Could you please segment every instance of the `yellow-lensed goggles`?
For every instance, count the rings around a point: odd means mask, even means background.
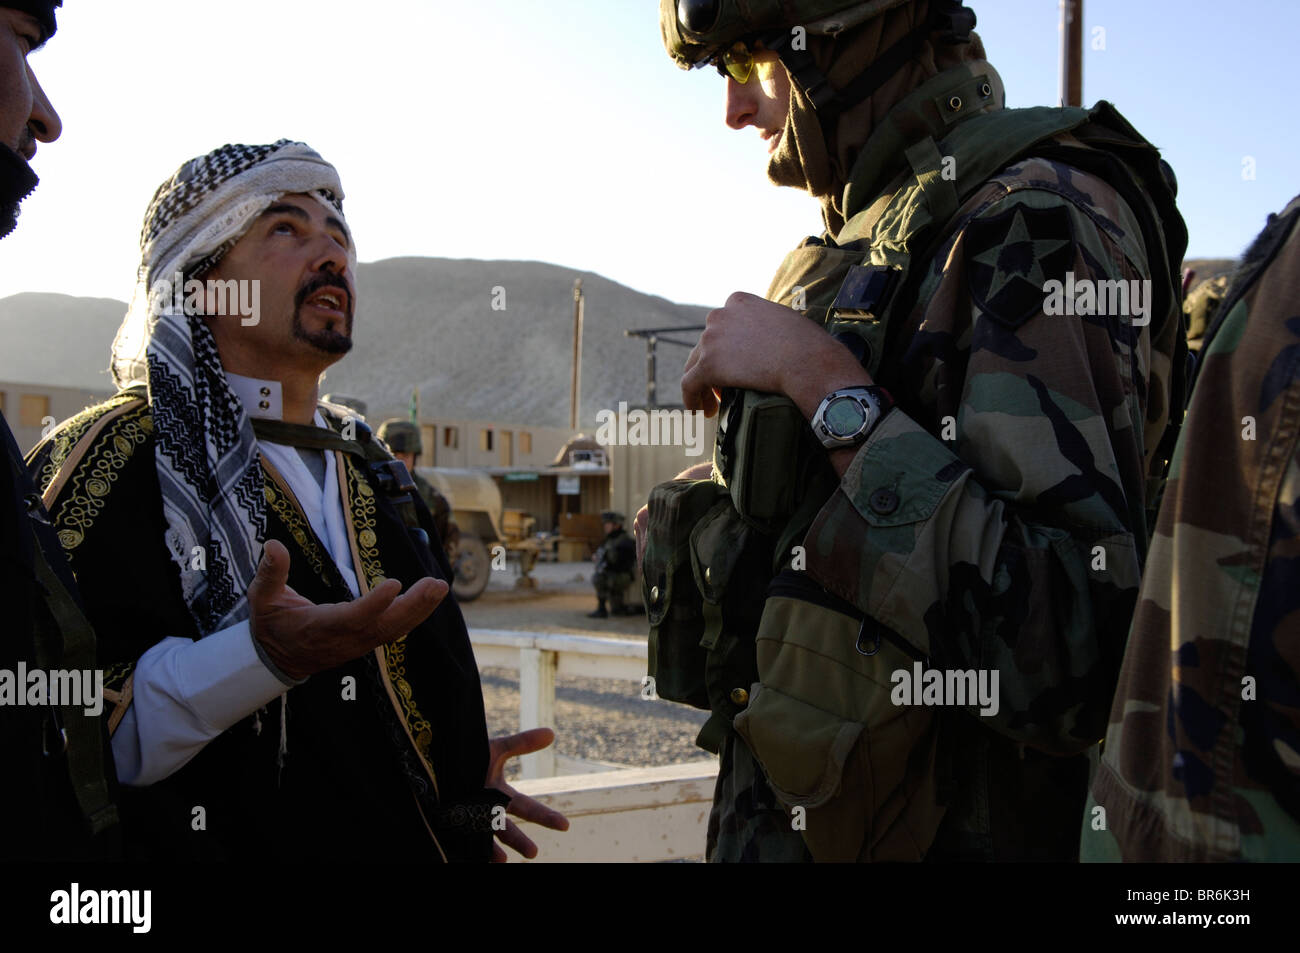
[[[720,74],[725,77],[729,76],[742,86],[748,82],[754,70],[755,60],[753,53],[741,43],[737,43],[714,59],[714,64]]]

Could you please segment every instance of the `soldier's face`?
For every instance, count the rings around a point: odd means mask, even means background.
[[[747,82],[742,85],[729,75],[726,80],[725,108],[727,125],[738,130],[753,124],[760,132],[761,138],[768,143],[768,155],[776,150],[785,127],[789,108],[790,84],[788,73],[775,52],[761,51],[754,54],[755,67]]]
[[[36,141],[53,142],[61,133],[61,122],[27,62],[27,55],[40,43],[41,31],[39,23],[30,15],[8,8],[0,8],[0,141],[29,160],[36,154]]]
[[[350,350],[356,288],[347,255],[351,240],[343,221],[330,209],[306,194],[288,194],[275,201],[205,277],[209,281],[258,281],[260,311],[255,324],[245,325],[242,318],[216,316],[209,319],[224,359],[232,348],[255,363],[264,367],[268,362],[324,368]]]

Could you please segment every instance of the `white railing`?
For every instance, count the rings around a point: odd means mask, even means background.
[[[546,778],[517,782],[516,789],[563,813],[571,823],[568,831],[560,833],[521,820],[520,827],[540,848],[536,862],[645,862],[704,859],[707,827],[718,767],[716,759],[647,768],[630,768],[608,773]]]
[[[558,756],[552,748],[520,758],[522,779],[514,784],[516,789],[567,815],[571,830],[561,834],[524,822],[519,823],[539,847],[538,862],[621,861],[625,862],[703,859],[707,825],[718,767],[716,758],[657,767],[620,767]],[[603,678],[645,684],[648,652],[644,641],[569,634],[548,634],[475,628],[469,633],[479,666],[519,671],[521,729],[554,725],[555,679],[557,675]]]
[[[625,680],[642,684],[646,676],[647,650],[644,641],[616,639],[572,634],[546,634],[507,630],[471,629],[470,637],[479,667],[502,668],[519,672],[520,710],[520,730],[554,725],[555,679],[557,675]],[[557,774],[556,754],[553,746],[542,751],[520,758],[521,776],[526,779],[549,778]]]

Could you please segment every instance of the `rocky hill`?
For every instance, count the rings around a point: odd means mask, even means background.
[[[626,328],[671,327],[703,324],[706,310],[643,294],[589,272],[534,262],[400,258],[359,265],[354,351],[328,372],[322,390],[366,399],[372,418],[405,411],[413,386],[419,389],[423,413],[501,420],[535,426],[568,426],[572,352],[573,280],[581,277],[585,297],[581,415],[582,426],[594,426],[597,410],[644,401],[646,386],[645,344],[623,334]],[[30,293],[0,299],[0,380],[111,390],[107,369],[110,344],[127,305],[120,301]],[[660,344],[656,381],[661,403],[680,400],[679,382],[687,350]]]

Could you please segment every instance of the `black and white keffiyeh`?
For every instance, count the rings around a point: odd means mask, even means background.
[[[281,140],[269,145],[227,145],[188,162],[158,188],[148,208],[141,234],[141,261],[132,303],[114,341],[111,370],[118,387],[147,384],[155,437],[155,457],[167,526],[165,542],[180,569],[184,597],[202,637],[248,618],[247,589],[255,575],[266,533],[264,485],[252,423],[227,381],[211,331],[202,318],[172,307],[170,297],[151,294],[160,280],[198,277],[218,262],[260,214],[285,193],[308,193],[341,217],[343,193],[336,170],[304,143]]]

